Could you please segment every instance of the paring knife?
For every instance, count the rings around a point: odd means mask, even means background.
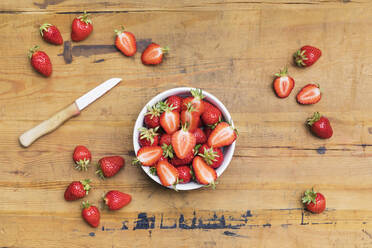
[[[79,98],[73,103],[64,109],[57,113],[47,120],[46,120],[29,130],[22,134],[19,138],[20,144],[25,147],[29,146],[36,140],[42,136],[51,132],[58,128],[62,124],[69,119],[80,114],[80,111],[87,107],[90,104],[103,95],[119,83],[123,79],[119,78],[112,78],[102,83]]]

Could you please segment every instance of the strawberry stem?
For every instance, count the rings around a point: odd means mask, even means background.
[[[49,27],[53,25],[52,24],[46,23],[45,23],[41,25],[40,28],[40,33],[43,38],[43,34],[44,35],[43,31],[47,32]]]
[[[193,97],[199,100],[201,100],[206,96],[203,96],[202,91],[201,89],[191,89],[190,93],[191,93]]]
[[[38,51],[40,47],[37,45],[35,45],[35,46],[29,49],[28,57],[31,59],[33,54],[37,51]]]
[[[164,46],[166,47],[161,48],[162,53],[164,54],[169,53],[170,49],[168,46]]]
[[[304,204],[308,204],[312,203],[316,204],[316,198],[317,194],[314,190],[313,187],[310,191],[309,189],[305,191],[304,196],[302,199],[302,201]]]
[[[125,29],[123,25],[119,26],[122,28],[118,29],[115,29],[114,32],[118,35],[119,35],[124,32]]]
[[[85,209],[89,208],[91,205],[89,202],[89,201],[84,202],[83,200],[82,205],[82,207]]]
[[[84,187],[85,192],[86,190],[86,195],[88,195],[88,193],[91,188],[92,187],[88,184],[92,181],[90,179],[86,179],[81,181],[80,181]]]
[[[288,75],[288,69],[287,65],[283,68],[284,69],[279,71],[281,72],[274,74],[276,77],[284,77]]]
[[[312,117],[307,119],[307,123],[310,127],[311,126],[316,122],[320,120],[321,116],[319,112],[315,112]]]
[[[92,23],[91,19],[88,18],[90,14],[86,14],[88,13],[85,11],[84,11],[83,15],[78,17],[76,17],[87,24],[91,24]]]

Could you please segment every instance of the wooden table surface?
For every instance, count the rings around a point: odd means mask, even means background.
[[[26,0],[0,2],[0,162],[0,247],[314,247],[372,247],[372,3],[368,0],[285,0],[235,1],[231,0],[177,1],[156,0],[152,1]],[[132,130],[139,111],[149,99],[162,91],[179,86],[200,87],[222,100],[231,113],[240,134],[232,163],[221,177],[216,190],[204,189],[187,192],[176,192],[161,187],[147,177],[140,168],[129,166],[133,157]],[[27,149],[21,148],[17,139],[20,134],[64,107],[90,89],[111,77],[123,77],[123,82],[76,117],[51,134],[39,140]],[[116,189],[133,195],[133,202],[119,212],[103,210],[100,227],[95,229],[85,224],[80,217],[80,202],[65,202],[62,194],[70,181],[92,177],[94,188],[86,199],[96,203],[107,190]],[[127,162],[126,169],[113,178],[103,181],[96,178],[93,167],[85,173],[74,170],[71,157],[72,151],[76,144],[88,145],[93,154],[93,165],[101,156],[116,154],[123,155]],[[50,78],[42,78],[29,65],[26,51],[36,43],[51,56],[54,72]],[[114,31],[122,24],[137,36],[139,52],[132,58],[125,57],[113,48]],[[329,117],[334,129],[334,136],[328,140],[317,139],[310,134],[303,123],[316,110]],[[296,81],[294,92],[285,100],[276,98],[272,90],[272,75],[286,64]],[[79,43],[70,42],[71,20],[85,10],[92,13],[94,31],[88,39]],[[305,43],[322,48],[322,58],[311,68],[299,69],[291,65],[292,54]],[[171,47],[171,52],[160,66],[153,67],[143,66],[140,61],[140,53],[150,41]],[[327,197],[327,209],[323,214],[314,215],[304,211],[300,199],[304,190],[313,186]],[[320,83],[323,94],[322,100],[314,106],[299,106],[295,100],[295,93],[308,82]],[[49,45],[41,40],[37,25],[48,21],[58,26],[66,43],[61,46]]]

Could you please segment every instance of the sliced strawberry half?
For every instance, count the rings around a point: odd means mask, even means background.
[[[293,90],[295,83],[293,78],[289,76],[288,75],[288,68],[286,67],[282,70],[280,70],[280,73],[276,73],[275,75],[276,77],[274,80],[273,85],[276,95],[280,98],[284,98],[288,97],[292,90]]]
[[[136,40],[134,35],[130,32],[124,31],[124,27],[122,26],[123,27],[119,30],[115,30],[116,35],[115,45],[124,55],[129,56],[133,56],[136,52],[137,51],[136,44]]]
[[[182,106],[182,110],[187,110],[187,106],[190,101],[194,109],[194,111],[200,115],[204,112],[205,107],[204,106],[204,101],[202,100],[204,97],[201,89],[193,89],[190,91],[192,95],[193,96],[183,99]]]
[[[180,116],[179,112],[175,111],[174,112],[174,107],[166,106],[162,109],[165,111],[161,114],[160,119],[160,123],[161,127],[165,130],[166,133],[171,134],[172,134],[178,130],[180,123]]]
[[[216,183],[217,175],[215,170],[206,164],[206,163],[200,156],[196,156],[193,161],[192,165],[195,177],[200,184],[212,186],[214,189]]]
[[[186,125],[186,122],[188,126],[188,130],[191,132],[194,132],[198,126],[200,120],[200,116],[195,110],[191,102],[190,102],[188,103],[187,104],[187,109],[182,111],[181,114],[181,121],[182,125]]]
[[[138,150],[137,155],[137,159],[133,160],[132,164],[140,164],[144,166],[151,166],[155,165],[162,156],[163,152],[162,148],[159,146],[145,146]]]
[[[303,87],[297,95],[297,102],[301,104],[314,104],[320,101],[321,97],[321,93],[320,90],[319,85],[313,84],[307,84],[307,85]]]
[[[231,126],[231,125],[226,122],[220,122],[213,130],[210,135],[208,139],[208,146],[216,148],[219,147],[227,146],[231,144],[236,140],[237,136],[237,130]]]
[[[169,52],[169,48],[167,47],[161,47],[157,44],[156,43],[152,43],[148,45],[148,46],[144,51],[141,56],[142,63],[146,65],[156,65],[161,63],[163,58],[163,55]]]
[[[192,152],[196,144],[196,139],[194,135],[185,127],[187,126],[183,126],[179,131],[175,132],[172,136],[172,146],[175,153],[178,158],[183,159],[187,157],[190,152]]]
[[[163,161],[159,161],[156,166],[156,172],[162,184],[162,185],[167,186],[176,185],[178,182],[179,175],[178,171],[175,167],[165,160],[161,160]]]

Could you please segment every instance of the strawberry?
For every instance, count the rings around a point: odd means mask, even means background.
[[[174,107],[173,107],[168,106],[164,107],[164,112],[161,114],[160,119],[160,123],[161,127],[165,130],[166,133],[171,134],[172,134],[178,130],[180,123],[180,116],[179,112],[175,111],[174,112]]]
[[[199,128],[197,128],[193,133],[196,139],[196,144],[203,144],[207,142],[207,137],[203,130]]]
[[[207,101],[204,101],[203,106],[204,104],[204,111],[205,111],[210,108],[212,107],[216,107],[215,106]]]
[[[161,63],[163,58],[163,55],[169,52],[169,48],[167,47],[165,47],[161,48],[158,44],[154,43],[152,43],[147,46],[147,47],[143,52],[141,58],[142,63],[146,65],[156,65]]]
[[[103,199],[104,199],[104,203],[107,205],[110,210],[118,210],[129,204],[131,201],[131,195],[119,191],[113,190],[108,192],[107,192]]]
[[[103,179],[106,178],[111,177],[118,173],[123,166],[124,168],[125,163],[125,159],[120,156],[108,156],[110,157],[105,157],[101,158],[98,162],[96,174]]]
[[[129,56],[133,56],[136,52],[137,51],[136,44],[136,39],[134,35],[130,32],[124,31],[124,27],[122,26],[123,27],[119,30],[115,30],[116,36],[115,45],[124,55]]]
[[[182,127],[179,131],[175,132],[172,136],[172,146],[175,153],[178,158],[183,159],[187,157],[190,152],[192,152],[196,144],[196,139],[194,135],[184,126],[182,126]]]
[[[192,95],[193,96],[183,99],[182,106],[181,110],[187,110],[187,106],[190,101],[194,109],[194,111],[200,115],[204,112],[204,101],[202,100],[204,97],[201,89],[193,89],[190,91]]]
[[[303,87],[297,95],[297,102],[301,104],[314,104],[320,101],[321,97],[321,93],[319,87],[319,85],[313,84],[307,84],[307,85]]]
[[[300,67],[308,67],[315,63],[321,56],[322,55],[321,50],[317,48],[312,46],[307,45],[302,47],[294,54],[294,60],[297,66]]]
[[[179,176],[178,171],[173,165],[168,162],[164,160],[163,161],[159,161],[156,166],[156,171],[159,178],[162,184],[162,185],[167,186],[176,185],[178,182]]]
[[[86,171],[91,160],[91,153],[85,146],[79,145],[75,147],[73,154],[73,159],[75,163],[75,168],[78,170],[82,170]]]
[[[222,163],[224,159],[223,153],[221,149],[222,148],[215,148],[207,147],[209,146],[205,144],[199,148],[199,154],[209,166],[215,169],[221,166]]]
[[[194,132],[198,126],[199,120],[200,120],[200,116],[194,109],[190,101],[187,105],[187,109],[186,110],[182,110],[180,118],[181,118],[181,122],[183,126],[184,125],[187,123],[188,128],[190,132]]]
[[[165,101],[168,106],[170,106],[174,107],[174,111],[180,112],[181,111],[182,99],[182,98],[176,95],[174,95],[169,97],[168,97],[166,101]]]
[[[171,164],[176,167],[185,165],[189,165],[192,161],[195,155],[193,151],[189,152],[191,153],[188,153],[186,157],[182,159],[178,158],[179,157],[174,156],[170,161]]]
[[[45,23],[44,24],[40,26],[40,33],[43,39],[51,44],[60,45],[63,43],[63,39],[60,32],[56,26],[51,24]]]
[[[215,187],[217,176],[216,171],[205,163],[205,162],[200,156],[196,156],[193,161],[192,165],[195,177],[198,182],[199,183],[205,185],[212,186],[214,189]]]
[[[172,135],[166,133],[162,135],[160,139],[159,144],[161,147],[163,144],[170,145],[171,145],[171,141]]]
[[[87,223],[93,227],[98,227],[100,220],[100,213],[98,208],[94,206],[92,206],[88,201],[82,203],[83,208],[82,211],[82,217]]]
[[[310,129],[314,135],[315,134],[318,137],[323,139],[327,139],[333,136],[333,131],[329,121],[327,117],[321,116],[319,112],[315,112],[313,116],[307,120],[307,124],[310,126]]]
[[[86,11],[83,12],[85,13],[81,16],[74,18],[72,25],[71,39],[76,42],[84,40],[90,35],[93,30],[93,27],[91,19],[88,18],[89,14],[86,13]]]
[[[159,146],[145,146],[138,150],[137,155],[137,159],[133,160],[132,164],[137,164],[139,163],[143,166],[152,166],[156,164],[161,157],[163,153],[163,151],[161,147]]]
[[[159,135],[157,132],[159,127],[148,129],[144,127],[140,127],[142,128],[139,128],[140,133],[139,142],[141,147],[148,146],[158,146],[159,142]]]
[[[184,184],[190,182],[191,178],[192,178],[191,171],[190,167],[188,166],[179,166],[181,167],[177,167],[178,172],[179,176],[179,182],[180,184]]]
[[[205,129],[203,130],[207,138],[208,139],[214,128],[210,127],[206,126],[208,127],[203,128]]]
[[[72,181],[66,189],[64,195],[65,200],[68,201],[73,201],[82,198],[87,195],[90,189],[91,188],[89,184],[92,181],[88,179],[86,179],[82,181]]]
[[[227,146],[231,144],[236,140],[237,136],[237,130],[229,124],[226,122],[220,122],[213,130],[210,135],[208,139],[208,146],[216,148],[219,147]]]
[[[304,203],[307,210],[313,213],[320,213],[324,211],[326,207],[326,200],[324,196],[320,193],[315,192],[313,189],[311,190],[306,190],[302,199],[303,204]]]
[[[295,83],[294,79],[288,75],[288,68],[286,67],[282,70],[280,70],[280,72],[275,74],[275,78],[273,84],[274,89],[276,94],[279,98],[284,98],[288,97],[292,90],[293,90]]]
[[[206,109],[205,110],[201,116],[202,119],[204,124],[207,125],[214,125],[222,120],[222,115],[221,111],[217,108],[213,106],[211,106]]]
[[[47,77],[49,77],[51,75],[52,71],[52,65],[49,57],[46,53],[42,51],[38,51],[39,47],[40,46],[35,46],[29,50],[29,54],[28,55],[30,59],[32,65],[34,69],[44,76]]]
[[[155,128],[160,126],[160,116],[163,111],[160,109],[158,104],[155,105],[151,107],[149,106],[147,106],[148,112],[145,114],[144,121],[148,128]]]
[[[163,151],[163,156],[164,158],[168,158],[172,159],[174,156],[174,151],[172,145],[168,145],[164,143],[161,147],[162,147]]]

